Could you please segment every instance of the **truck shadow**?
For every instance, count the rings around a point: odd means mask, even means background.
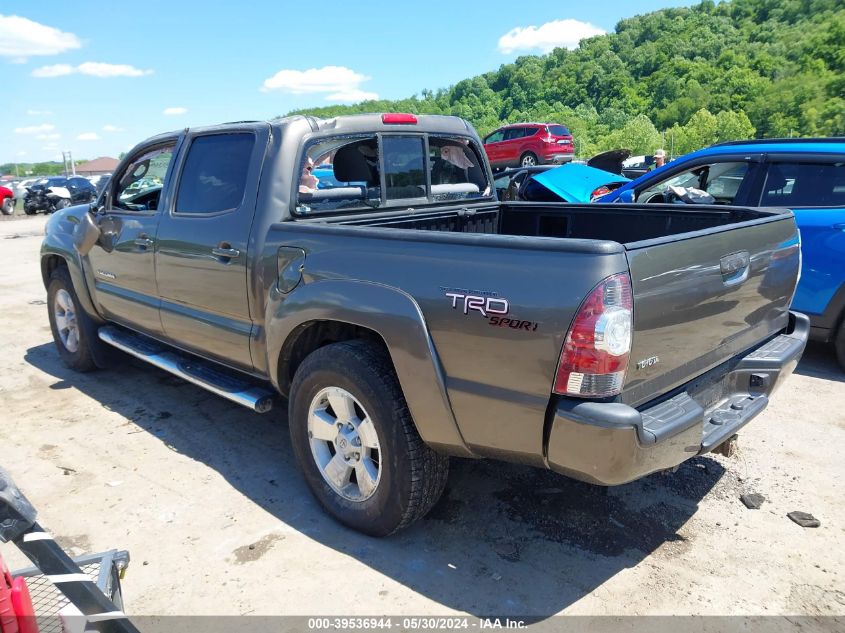
[[[258,415],[123,355],[115,368],[82,376],[63,367],[51,342],[27,350],[26,362],[56,379],[52,389],[75,388],[161,440],[171,449],[212,467],[235,489],[282,522],[324,546],[351,557],[425,597],[448,608],[480,616],[509,615],[539,621],[572,605],[621,571],[634,566],[650,556],[679,557],[694,543],[694,531],[684,527],[697,510],[699,501],[718,484],[720,494],[738,483],[715,458],[693,458],[672,475],[655,474],[635,483],[610,489],[583,484],[546,471],[489,461],[453,460],[447,491],[428,517],[410,528],[386,539],[373,539],[345,529],[329,518],[312,498],[298,472],[288,441],[285,413]],[[371,613],[389,612],[395,608],[395,598],[375,585],[369,607]],[[155,559],[155,551],[143,552],[144,559]],[[121,441],[130,444],[132,435]]]
[[[841,382],[845,382],[845,371],[839,365],[832,345],[810,341],[807,345],[804,353],[795,371],[797,374]]]

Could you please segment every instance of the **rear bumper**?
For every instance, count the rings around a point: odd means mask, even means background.
[[[561,164],[572,160],[574,155],[574,150],[572,149],[567,150],[557,147],[553,147],[546,150],[542,150],[540,153],[541,160],[545,163]]]
[[[745,356],[733,359],[674,391],[659,402],[636,409],[621,403],[587,402],[566,398],[560,401],[553,415],[547,450],[547,462],[551,469],[574,478],[602,485],[622,484],[660,470],[674,467],[692,457],[709,452],[734,435],[765,408],[771,395],[794,370],[805,348],[810,329],[809,320],[805,315],[792,312],[788,329]]]

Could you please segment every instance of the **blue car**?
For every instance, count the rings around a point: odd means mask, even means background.
[[[793,210],[801,233],[803,266],[801,278],[792,305],[794,309],[811,316],[811,338],[834,345],[840,365],[845,369],[845,138],[789,139],[744,141],[719,144],[684,156],[642,176],[599,198],[595,202],[676,202],[678,197],[669,190],[670,186],[683,189],[693,188],[707,192],[717,204],[789,208]]]

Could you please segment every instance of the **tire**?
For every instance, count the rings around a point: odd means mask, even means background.
[[[9,198],[3,200],[2,205],[0,208],[0,212],[4,215],[13,215],[14,213],[15,203],[13,199]]]
[[[54,206],[54,210],[60,210],[65,208],[72,205],[70,204],[72,204],[70,200],[64,199],[60,199]]]
[[[841,321],[834,339],[834,346],[838,362],[841,368],[845,371],[845,316]]]
[[[91,345],[87,333],[93,329],[85,327],[84,320],[89,318],[81,308],[68,271],[63,267],[59,267],[51,273],[47,300],[49,321],[55,344],[62,362],[69,368],[79,372],[89,372],[96,368]]]
[[[310,354],[297,369],[291,388],[289,403],[289,426],[295,457],[311,491],[325,510],[342,524],[371,536],[385,536],[409,525],[426,514],[441,496],[448,477],[449,458],[436,453],[423,442],[416,429],[388,356],[375,345],[364,341],[351,341],[327,345]],[[361,451],[344,459],[350,449]],[[339,404],[337,413],[331,405]],[[347,425],[338,420],[351,420]]]
[[[531,152],[525,152],[520,158],[520,167],[529,167],[538,165],[539,163],[537,156]]]
[[[32,208],[24,206],[24,211],[26,215],[34,215],[37,213],[37,209]]]

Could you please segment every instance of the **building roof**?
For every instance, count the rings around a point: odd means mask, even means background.
[[[113,172],[116,168],[119,162],[119,159],[108,157],[100,157],[93,160],[76,166],[76,173],[83,172],[83,173],[90,172]]]

